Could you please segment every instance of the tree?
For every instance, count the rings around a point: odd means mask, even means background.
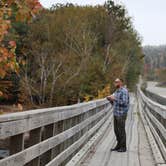
[[[147,75],[147,79],[150,80],[157,80],[158,74],[158,72],[156,75],[156,70],[159,71],[166,68],[166,46],[164,45],[160,45],[162,46],[145,46],[143,49],[145,56],[146,54],[145,59],[145,68],[147,69],[145,75]]]
[[[65,105],[75,103],[78,101],[83,101],[88,98],[93,99],[99,96],[105,97],[103,95],[114,89],[112,83],[115,77],[123,76],[128,82],[129,87],[133,87],[137,80],[141,66],[142,61],[140,57],[142,56],[141,44],[139,36],[133,28],[130,19],[126,14],[126,10],[123,6],[112,4],[107,12],[104,6],[90,6],[82,7],[69,4],[57,4],[49,10],[44,10],[38,19],[33,22],[29,27],[29,31],[25,39],[24,45],[26,56],[25,60],[27,64],[23,68],[20,76],[22,83],[22,94],[27,95],[26,99],[30,99],[32,103],[39,104],[40,106]]]
[[[21,1],[13,0],[1,0],[0,3],[0,77],[3,78],[5,77],[8,72],[18,72],[19,66],[18,62],[17,61],[15,52],[16,48],[16,42],[13,40],[7,41],[5,38],[5,37],[11,29],[12,31],[12,25],[13,21],[16,21],[29,22],[33,16],[34,18],[35,16],[39,11],[42,8],[38,0],[25,0]],[[2,91],[1,94],[3,94]]]

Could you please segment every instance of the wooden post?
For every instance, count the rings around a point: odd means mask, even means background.
[[[51,159],[55,158],[59,153],[59,149],[57,145],[56,147],[51,150]],[[58,134],[59,133],[58,126],[58,122],[56,123],[54,123],[53,128],[53,134],[54,136]]]
[[[73,122],[72,124],[73,120],[74,119],[70,118],[69,123],[70,128],[73,127]],[[68,146],[69,146],[73,143],[72,140],[72,136],[68,141]]]
[[[71,128],[72,124],[71,123],[71,119],[66,119],[64,122],[63,127],[63,131],[68,129]],[[63,146],[63,150],[65,150],[67,148],[71,145],[71,139],[69,138],[68,140],[64,141]],[[68,158],[61,164],[65,166],[67,163],[71,158],[71,155],[70,158]]]
[[[58,121],[60,122],[57,122],[54,124],[53,133],[54,136],[62,132],[63,130],[63,121]],[[54,148],[51,150],[51,159],[55,158],[61,151],[62,149],[62,145],[60,144],[58,145]]]
[[[44,131],[43,140],[45,140],[53,136],[54,132],[54,124],[50,124],[44,127]],[[51,162],[51,156],[52,150],[50,150],[48,151],[41,156],[41,166],[42,166],[46,165],[50,160]]]

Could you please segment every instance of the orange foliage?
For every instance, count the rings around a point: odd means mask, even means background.
[[[4,37],[8,32],[8,31],[11,27],[11,22],[10,17],[12,14],[12,6],[13,4],[17,5],[18,9],[17,13],[16,14],[16,20],[21,21],[29,21],[31,18],[32,16],[33,18],[42,7],[38,0],[24,0],[20,1],[14,0],[4,0],[0,1],[0,77],[3,78],[6,74],[6,72],[10,70],[18,72],[18,65],[15,58],[15,53],[16,45],[15,41],[10,41],[8,46],[4,46],[3,41]]]
[[[8,46],[4,45],[3,39],[8,32],[11,27],[11,22],[10,17],[12,14],[12,5],[16,5],[18,9],[16,15],[16,20],[19,21],[25,21],[29,22],[31,18],[35,16],[42,8],[42,7],[38,0],[21,0],[23,1],[17,0],[1,0],[0,3],[0,78],[4,78],[6,75],[8,71],[13,71],[18,72],[19,65],[18,64],[16,60],[15,53],[16,45],[15,41],[9,41]],[[3,92],[0,92],[1,96],[2,95],[1,93]]]

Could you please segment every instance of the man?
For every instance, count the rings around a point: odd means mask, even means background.
[[[116,90],[112,95],[107,97],[107,98],[113,105],[114,124],[114,131],[117,141],[117,145],[114,147],[116,148],[111,149],[111,151],[126,152],[126,139],[125,122],[127,117],[127,113],[129,108],[129,93],[127,89],[123,86],[123,80],[118,78],[117,78],[114,83],[116,88]]]

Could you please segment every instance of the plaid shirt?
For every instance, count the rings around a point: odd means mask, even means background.
[[[129,94],[127,89],[123,87],[122,87],[118,89],[117,89],[114,94],[115,98],[114,102],[113,103],[113,112],[115,116],[121,116],[127,113],[129,108]]]

